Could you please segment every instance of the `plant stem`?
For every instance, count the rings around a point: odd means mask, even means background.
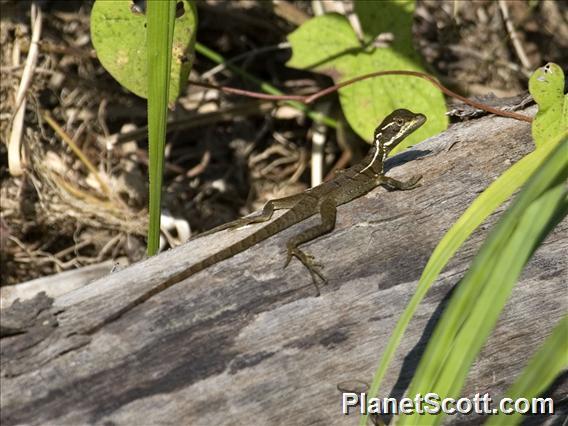
[[[219,64],[223,64],[230,70],[244,79],[254,83],[258,85],[263,92],[275,95],[283,95],[282,91],[250,74],[239,67],[229,62],[222,56],[216,52],[197,42],[196,41],[195,50],[212,61]],[[292,101],[286,101],[286,103],[299,110],[304,112],[313,120],[324,124],[333,128],[337,128],[337,121],[321,113],[316,112],[300,102]]]

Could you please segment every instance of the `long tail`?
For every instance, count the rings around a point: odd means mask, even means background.
[[[159,293],[203,270],[215,264],[231,257],[246,250],[256,244],[276,234],[294,224],[306,219],[314,214],[307,209],[296,209],[294,208],[289,210],[281,216],[262,228],[248,236],[192,265],[190,267],[172,275],[168,279],[132,300],[119,310],[103,320],[103,322],[94,325],[84,332],[88,334],[92,334],[103,326],[117,319],[125,313]]]
[[[313,215],[314,214],[307,211],[303,212],[296,209],[291,209],[267,225],[254,232],[248,236],[196,263],[187,269],[175,274],[159,286],[162,291],[181,281],[182,281],[199,272],[213,265],[229,258],[246,250],[256,244],[267,239],[294,224],[299,222]]]

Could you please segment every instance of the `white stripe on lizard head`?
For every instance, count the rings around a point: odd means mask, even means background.
[[[400,137],[405,134],[408,129],[414,125],[416,121],[412,120],[407,122],[402,125],[396,135],[395,135],[388,140],[383,143],[384,146],[388,148],[389,147],[394,143],[398,141],[399,141]],[[396,122],[392,122],[383,127],[385,129],[392,125]]]

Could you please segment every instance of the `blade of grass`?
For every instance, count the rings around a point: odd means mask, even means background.
[[[558,185],[553,189],[548,191],[528,208],[519,222],[515,231],[507,245],[501,250],[493,250],[493,254],[498,258],[497,264],[478,294],[476,286],[472,285],[475,293],[470,301],[475,303],[475,307],[470,314],[468,320],[463,325],[455,342],[455,346],[461,350],[451,352],[443,373],[439,378],[435,386],[443,394],[454,395],[460,392],[470,367],[495,325],[516,282],[526,264],[538,246],[551,229],[551,225],[565,217],[568,206],[567,194],[562,185]],[[481,281],[480,272],[485,266],[480,262],[475,272],[478,276],[472,276],[471,282]],[[456,366],[453,372],[451,366]]]
[[[169,91],[172,54],[172,46],[175,17],[175,1],[167,0],[165,1],[148,1],[147,6],[147,22],[148,84],[148,130],[150,163],[149,168],[150,183],[149,198],[149,221],[147,251],[148,255],[154,255],[159,248],[161,192],[162,184],[165,142],[167,119],[167,110]]]
[[[369,394],[372,398],[378,394],[380,386],[405,331],[419,304],[443,268],[463,243],[471,234],[492,212],[515,192],[541,165],[552,151],[567,139],[568,132],[526,156],[506,171],[479,196],[456,222],[445,235],[435,249],[426,266],[418,283],[416,291],[401,316],[388,342],[372,381]],[[363,415],[360,420],[360,426],[364,426],[368,415]]]
[[[529,182],[503,217],[480,251],[445,311],[431,339],[408,391],[409,396],[424,392],[434,392],[442,398],[459,394],[470,366],[493,327],[525,263],[549,230],[565,214],[568,207],[567,194],[562,182],[568,177],[568,167],[566,154],[568,147],[568,138],[550,156]],[[441,415],[429,418],[420,418],[423,424],[438,424],[442,420]],[[412,424],[413,420],[403,416],[399,424]]]
[[[443,354],[449,355],[453,350],[446,345],[458,344],[453,340],[457,334],[463,332],[464,324],[477,306],[476,301],[483,300],[484,291],[491,292],[485,300],[490,311],[479,317],[486,325],[498,304],[498,292],[505,288],[504,284],[485,290],[484,283],[492,278],[497,272],[503,273],[502,268],[516,268],[522,259],[520,251],[503,260],[504,253],[508,250],[516,250],[513,237],[523,233],[525,240],[519,241],[525,251],[533,247],[529,243],[537,240],[537,235],[531,234],[537,229],[536,224],[540,218],[533,218],[534,226],[530,226],[531,222],[525,223],[527,229],[522,228],[519,219],[528,214],[529,208],[534,208],[535,202],[551,185],[555,185],[558,180],[565,179],[568,172],[565,154],[568,147],[568,138],[556,148],[538,170],[505,214],[480,251],[445,311],[440,322],[440,335],[444,330],[446,339],[439,341],[437,345],[429,345],[421,362],[425,369],[417,372],[408,392],[426,388],[431,389],[440,370],[447,368],[448,359]],[[508,283],[513,276],[513,269],[507,269],[503,277],[498,277],[499,282]],[[546,203],[542,201],[543,216],[546,211]],[[430,341],[434,341],[439,333],[435,332]],[[425,374],[423,378],[419,377],[421,373]],[[532,213],[538,214],[538,209]],[[528,239],[532,235],[534,240]],[[468,285],[471,280],[474,284]]]
[[[516,382],[506,391],[505,396],[512,399],[525,398],[532,398],[539,395],[550,386],[556,377],[564,370],[568,368],[568,316],[565,316],[557,325],[552,333],[541,347],[531,359]],[[516,412],[512,414],[492,416],[485,424],[487,426],[507,426],[519,424],[523,419],[521,414]]]
[[[471,365],[494,327],[501,312],[520,274],[534,251],[552,228],[566,213],[568,206],[567,193],[563,185],[557,185],[528,206],[519,219],[518,209],[511,208],[496,227],[476,257],[472,266],[464,278],[441,318],[428,346],[408,391],[409,396],[431,392],[437,394],[440,398],[453,397],[457,398],[462,388]],[[422,416],[419,421],[425,425],[435,425],[441,423],[443,416],[438,414]],[[397,424],[401,425],[414,424],[417,420],[411,416],[403,416]],[[516,206],[523,203],[516,202]]]

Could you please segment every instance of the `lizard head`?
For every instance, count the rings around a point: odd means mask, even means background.
[[[374,142],[378,150],[381,145],[385,156],[407,136],[425,123],[426,119],[425,115],[418,113],[414,113],[406,109],[397,109],[387,116],[376,129],[374,135]]]

